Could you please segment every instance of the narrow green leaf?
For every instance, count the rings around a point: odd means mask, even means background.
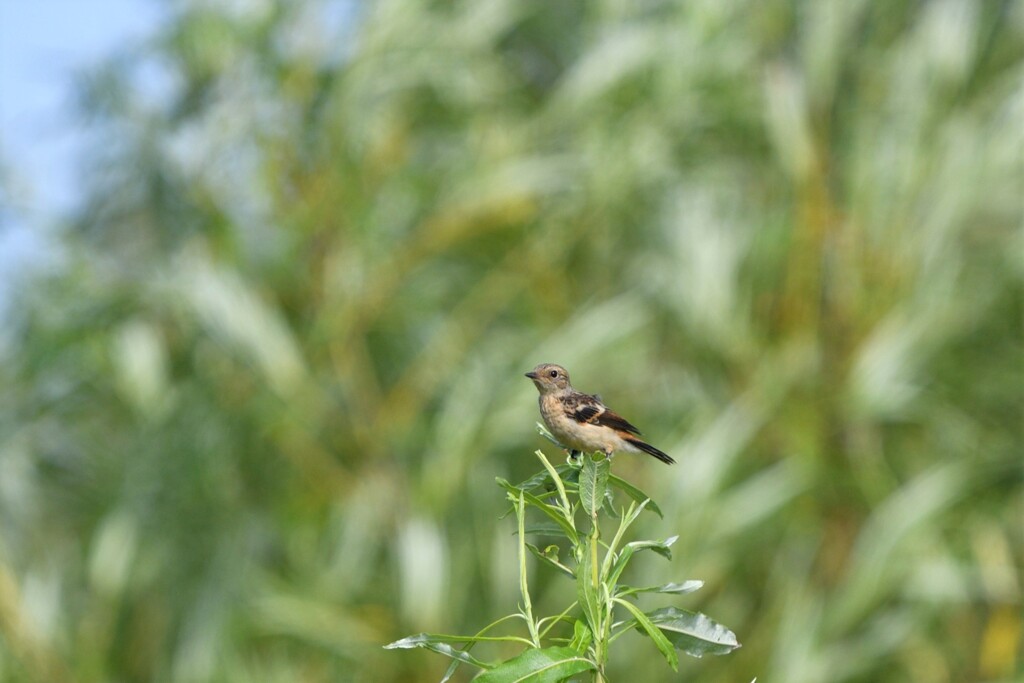
[[[540,422],[536,422],[536,427],[539,434],[546,439],[560,448],[565,448],[551,433],[544,424]]]
[[[580,473],[582,468],[581,465],[571,464],[566,463],[561,465],[556,468],[565,483],[568,484],[578,485]]]
[[[647,509],[655,513],[660,517],[664,517],[663,513],[654,501],[644,492],[638,488],[613,474],[611,474],[608,481],[610,485],[624,492],[631,498],[641,504],[645,500],[651,501],[647,504]]]
[[[606,515],[610,518],[617,519],[621,518],[620,510],[615,508],[614,497],[610,487],[606,489],[603,504],[603,509]]]
[[[650,550],[668,559],[672,558],[670,547],[678,540],[678,536],[673,536],[663,541],[653,541],[647,540],[628,543],[626,547],[631,549],[635,552],[643,550]]]
[[[531,492],[542,486],[546,483],[550,481],[550,473],[545,469],[533,475],[515,486],[518,489]]]
[[[504,616],[493,621],[485,626],[473,636],[475,642],[469,642],[465,647],[463,651],[466,655],[479,641],[490,640],[503,640],[501,641],[515,640],[520,642],[529,643],[524,638],[512,637],[488,638],[484,635],[492,629],[505,622],[512,619],[522,618],[521,614],[516,613]],[[455,673],[459,666],[462,660],[458,659],[453,659],[439,683],[447,683]]]
[[[532,611],[532,602],[528,587],[528,580],[526,560],[525,523],[526,506],[523,492],[519,490],[519,495],[516,503],[519,543],[519,567],[521,596],[523,601],[523,614],[530,632],[533,647],[540,647],[539,635]]]
[[[558,561],[557,555],[554,557],[546,551],[542,551],[532,544],[526,543],[526,548],[542,563],[562,573],[564,573],[571,578],[574,577],[572,570]]]
[[[525,526],[525,532],[527,535],[560,536],[564,535],[562,525],[548,521],[537,521]]]
[[[500,477],[495,479],[499,485],[504,488],[517,499],[521,492],[526,502],[540,510],[557,524],[569,539],[576,543],[578,542],[578,536],[575,529],[559,508],[548,504],[536,496],[526,492],[513,486],[506,480]]]
[[[598,511],[603,504],[610,472],[610,462],[606,457],[596,460],[591,456],[585,455],[579,483],[580,497],[585,513],[592,518],[596,517]]]
[[[457,660],[453,660],[450,664],[442,678],[438,683],[448,683],[458,668],[460,662]]]
[[[616,586],[619,578],[632,557],[635,550],[628,545],[616,556],[614,564],[606,579],[607,584],[612,587]]]
[[[564,484],[556,469],[550,463],[541,451],[537,450],[535,454],[540,460],[550,476],[559,493],[560,499],[564,510],[571,510],[571,506],[569,502]]]
[[[595,669],[594,663],[570,647],[551,647],[542,649],[528,649],[516,657],[501,663],[473,679],[477,683],[556,683],[576,674]]]
[[[484,640],[507,640],[502,638],[486,638],[451,636],[435,634],[420,633],[385,645],[383,649],[401,649],[424,648],[452,658],[461,662],[475,666],[482,669],[490,669],[496,665],[483,662],[464,651],[453,647],[451,643],[472,643]]]
[[[516,488],[531,492],[547,484],[554,485],[551,479],[551,475],[547,469],[543,469],[517,485]],[[579,468],[575,468],[567,464],[555,465],[555,470],[562,479],[564,483],[576,483],[578,480],[578,474]]]
[[[703,586],[703,581],[697,580],[688,580],[682,583],[670,583],[659,586],[643,587],[621,586],[618,595],[624,596],[642,593],[686,594],[694,592]]]
[[[618,547],[626,530],[636,520],[643,508],[650,500],[646,500],[638,505],[635,501],[630,504],[630,508],[622,516],[616,533],[608,547],[601,569],[602,577],[608,579],[613,560],[617,560]],[[609,585],[613,586],[621,573],[621,568]],[[630,550],[630,555],[634,552]]]
[[[586,652],[592,642],[593,636],[591,630],[583,620],[576,619],[574,623],[574,635],[572,640],[569,645],[570,648],[582,654]]]
[[[601,607],[599,588],[593,584],[592,575],[592,559],[589,544],[595,542],[591,539],[587,539],[580,555],[576,569],[577,597],[591,630],[597,630],[600,623]]]
[[[652,622],[638,607],[627,601],[615,598],[615,602],[623,606],[634,615],[635,624],[640,626],[651,638],[668,663],[674,671],[678,671],[678,658],[673,647],[673,643]]]
[[[705,583],[701,580],[688,580],[682,583],[671,583],[660,586],[656,592],[663,593],[686,594],[699,590]]]
[[[694,657],[700,657],[706,654],[727,654],[741,646],[733,632],[705,615],[671,607],[667,607],[648,613],[648,617],[668,638],[676,648]]]
[[[651,550],[671,560],[670,546],[677,540],[679,536],[674,536],[664,541],[637,541],[626,544],[616,558],[613,566],[608,574],[607,583],[611,586],[615,586],[619,578],[636,551]]]

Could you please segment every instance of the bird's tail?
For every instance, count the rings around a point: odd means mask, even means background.
[[[640,450],[650,455],[667,464],[674,464],[675,460],[668,455],[657,448],[639,439],[633,438],[627,438],[626,441]]]

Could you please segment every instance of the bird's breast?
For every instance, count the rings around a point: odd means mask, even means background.
[[[591,424],[582,424],[576,421],[571,415],[567,414],[565,404],[556,396],[549,395],[540,397],[539,404],[542,417],[546,425],[553,435],[566,447],[585,451],[604,450],[612,433],[611,431]]]

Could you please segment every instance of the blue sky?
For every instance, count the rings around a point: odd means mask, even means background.
[[[78,197],[75,169],[82,139],[69,110],[70,84],[75,73],[93,64],[128,41],[143,38],[155,29],[164,10],[158,0],[0,0],[0,164],[14,181],[11,196],[0,195],[0,305],[6,296],[14,273],[46,252],[41,234],[61,212],[71,208]]]

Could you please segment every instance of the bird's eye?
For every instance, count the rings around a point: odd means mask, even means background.
[[[555,378],[558,376],[558,371],[556,370],[551,370],[549,373],[550,377]]]

